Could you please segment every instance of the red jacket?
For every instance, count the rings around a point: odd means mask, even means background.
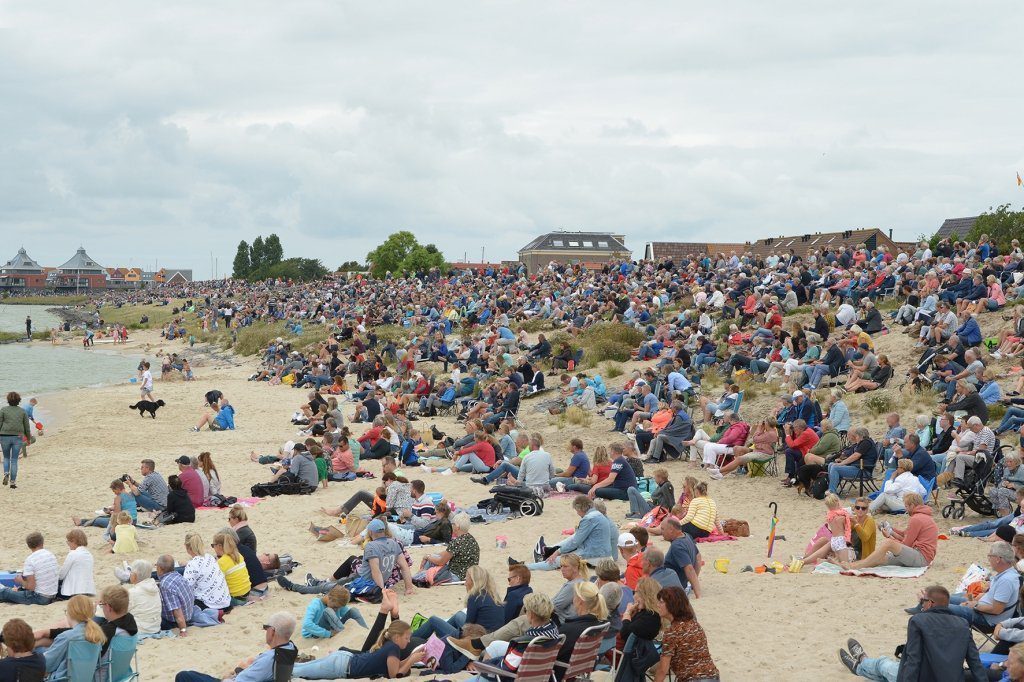
[[[721,445],[738,446],[744,444],[749,433],[749,425],[744,422],[736,422],[728,427],[717,442]]]
[[[792,433],[787,434],[786,439],[786,443],[788,447],[798,450],[802,455],[806,455],[809,450],[817,443],[819,439],[816,433],[810,428],[805,428],[803,432],[798,436],[794,437]]]

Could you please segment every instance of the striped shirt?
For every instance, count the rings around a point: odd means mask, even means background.
[[[710,532],[714,530],[717,513],[716,503],[711,498],[705,497],[695,497],[689,504],[686,515],[680,521],[681,524],[691,523],[698,528]]]
[[[990,454],[994,452],[996,439],[995,435],[991,428],[984,426],[981,431],[975,434],[974,446],[976,450],[985,452]]]

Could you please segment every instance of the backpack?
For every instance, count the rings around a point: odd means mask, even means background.
[[[810,489],[811,495],[816,499],[823,500],[828,490],[829,481],[828,480],[828,474],[825,472],[820,472],[815,479],[811,482]]]

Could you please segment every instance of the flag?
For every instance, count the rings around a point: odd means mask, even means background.
[[[1024,178],[1023,180],[1019,171],[1016,175],[1017,181],[1018,186],[1024,186]]]

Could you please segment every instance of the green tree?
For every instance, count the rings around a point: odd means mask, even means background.
[[[329,275],[329,271],[320,260],[304,258],[288,258],[263,270],[262,278],[277,278],[303,282],[313,281],[322,279]]]
[[[268,236],[264,242],[264,257],[263,266],[272,266],[281,262],[284,258],[284,252],[279,237],[273,233]]]
[[[248,243],[244,239],[239,243],[233,263],[233,277],[243,279],[249,276],[251,269],[250,252]]]
[[[261,236],[257,236],[252,243],[250,250],[250,262],[251,272],[255,272],[261,270],[266,263],[265,258],[266,250],[264,242]]]
[[[360,271],[364,269],[364,266],[355,260],[351,260],[343,263],[338,267],[337,272],[347,272]]]
[[[367,260],[370,266],[371,273],[374,277],[383,278],[388,272],[397,273],[401,272],[404,260],[418,245],[416,238],[410,231],[400,231],[390,235],[385,241],[367,255]]]
[[[425,246],[416,245],[406,256],[401,263],[401,271],[408,273],[424,273],[433,267],[442,268],[445,266],[445,260],[443,255],[432,243]]]
[[[1020,211],[1012,211],[1009,204],[1004,204],[995,208],[990,207],[988,211],[981,214],[965,239],[976,242],[982,235],[988,235],[989,239],[998,246],[1000,253],[1008,253],[1011,249],[1011,240],[1024,234],[1024,208]]]

